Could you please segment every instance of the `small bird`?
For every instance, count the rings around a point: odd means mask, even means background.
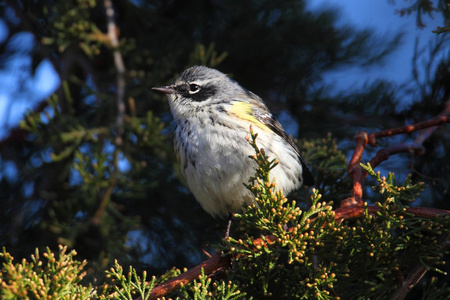
[[[171,86],[156,87],[152,89],[167,94],[171,111],[175,122],[175,148],[182,173],[191,191],[204,210],[213,216],[226,217],[242,209],[243,205],[252,205],[254,197],[244,185],[255,172],[256,163],[248,157],[255,154],[252,147],[245,138],[249,132],[250,124],[258,135],[256,143],[271,158],[277,158],[279,163],[270,173],[271,179],[276,178],[277,185],[286,195],[304,184],[310,186],[314,184],[314,178],[294,143],[287,135],[278,121],[274,118],[261,98],[242,87],[228,76],[217,70],[202,66],[195,66],[183,71]]]

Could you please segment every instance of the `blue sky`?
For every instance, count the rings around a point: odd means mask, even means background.
[[[10,51],[15,54],[8,56],[7,60],[3,63],[3,69],[0,69],[0,139],[5,137],[9,129],[16,126],[26,111],[32,109],[41,101],[49,96],[59,85],[59,80],[57,74],[48,60],[44,60],[39,64],[34,72],[32,70],[32,60],[30,54],[33,51],[35,43],[33,35],[28,32],[19,32],[12,37],[7,44],[6,51]],[[3,43],[8,34],[8,26],[0,19],[0,42]],[[3,59],[4,54],[0,54],[0,59]]]
[[[396,11],[412,3],[407,1],[373,0],[315,0],[310,2],[309,6],[311,9],[327,7],[336,7],[340,12],[340,21],[344,24],[353,24],[359,28],[364,28],[373,29],[377,33],[390,36],[400,32],[404,34],[401,46],[391,55],[384,60],[382,64],[365,68],[347,68],[343,70],[331,73],[325,81],[335,82],[338,77],[339,86],[344,90],[348,88],[354,88],[362,85],[366,82],[378,78],[382,78],[400,83],[404,83],[411,77],[412,67],[412,59],[414,51],[414,45],[417,38],[421,47],[427,46],[439,36],[431,31],[444,24],[443,17],[439,14],[435,13],[434,18],[424,17],[424,21],[427,27],[419,29],[416,25],[416,14],[401,17]]]
[[[411,64],[415,41],[417,37],[423,47],[429,44],[438,36],[430,31],[444,23],[441,16],[436,13],[434,19],[426,17],[424,20],[427,26],[422,29],[418,29],[415,23],[415,15],[402,17],[396,14],[396,10],[409,3],[402,1],[394,2],[387,0],[382,1],[378,0],[315,0],[309,2],[309,7],[313,10],[318,8],[335,7],[340,13],[342,24],[352,24],[357,27],[375,29],[377,33],[393,35],[398,32],[404,32],[404,39],[401,47],[397,50],[380,65],[365,68],[355,67],[332,72],[324,79],[326,83],[332,84],[338,90],[354,89],[368,82],[378,78],[382,78],[402,83],[406,82],[411,75],[412,64]],[[38,103],[47,97],[57,88],[59,83],[57,75],[49,61],[42,61],[33,74],[29,54],[33,49],[34,42],[32,34],[25,32],[21,32],[12,39],[7,47],[17,52],[4,64],[4,68],[0,70],[0,129],[0,139],[7,135],[8,129],[16,126],[25,112],[29,109],[33,109]],[[8,27],[4,21],[0,19],[0,43],[4,42],[8,35]]]

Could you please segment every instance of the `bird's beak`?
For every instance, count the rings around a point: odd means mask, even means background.
[[[164,86],[160,87],[153,87],[152,90],[160,92],[167,94],[171,94],[175,93],[175,91],[173,87],[174,86]]]

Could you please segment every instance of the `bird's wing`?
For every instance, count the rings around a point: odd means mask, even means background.
[[[248,120],[256,120],[260,122],[267,128],[285,140],[295,151],[302,165],[303,173],[302,175],[304,184],[310,186],[314,185],[314,178],[305,161],[301,155],[297,147],[292,140],[286,133],[281,125],[272,115],[260,97],[253,93],[245,89],[245,94],[239,95],[233,105],[234,110],[233,112],[241,118]]]
[[[259,97],[254,94],[250,92],[253,104],[252,107],[252,113],[255,118],[266,126],[272,131],[283,139],[292,146],[298,156],[300,161],[302,165],[303,173],[302,175],[304,184],[310,186],[314,185],[314,177],[308,167],[305,161],[301,155],[297,147],[290,137],[287,135],[282,126],[272,115]]]
[[[290,144],[295,151],[301,162],[303,171],[302,174],[304,184],[309,186],[314,185],[314,177],[308,167],[305,161],[301,155],[297,147],[290,137],[286,133],[279,122],[268,112],[264,112],[255,110],[254,115],[258,120],[264,124],[269,128],[276,134],[283,138],[286,142]]]

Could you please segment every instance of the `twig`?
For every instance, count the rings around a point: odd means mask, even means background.
[[[376,206],[367,206],[367,208],[359,206],[353,206],[351,207],[340,207],[334,211],[335,215],[335,220],[340,221],[359,218],[363,216],[365,212],[366,208],[369,214],[376,215],[380,210],[380,208]],[[405,207],[405,212],[412,214],[415,216],[426,218],[435,218],[441,215],[450,215],[450,211],[432,208],[420,207]]]
[[[414,152],[420,155],[424,154],[425,150],[422,144],[439,126],[446,123],[450,123],[450,101],[446,102],[444,110],[436,117],[427,121],[419,123],[391,129],[376,132],[368,135],[365,131],[360,131],[355,135],[356,146],[348,167],[348,175],[353,179],[352,197],[341,201],[341,207],[362,206],[363,185],[367,174],[360,165],[362,154],[367,144],[376,147],[378,138],[411,132],[424,129],[412,144],[400,144],[388,147],[377,152],[376,156],[370,160],[371,166],[373,167],[388,159],[391,155],[404,152]]]
[[[425,148],[420,144],[415,144],[417,143],[408,144],[400,143],[383,149],[377,152],[375,157],[372,158],[369,162],[372,168],[376,167],[378,165],[382,162],[388,159],[390,155],[401,153],[415,153],[419,155],[423,155],[425,152]]]
[[[390,299],[393,300],[400,300],[405,298],[406,296],[411,290],[419,281],[426,273],[429,270],[424,266],[420,264],[419,264],[410,272],[407,279],[403,281],[400,287]]]
[[[212,256],[198,265],[192,268],[186,272],[154,288],[150,293],[149,300],[159,298],[166,295],[182,286],[187,284],[198,278],[201,274],[203,268],[204,274],[210,274],[224,266],[229,265],[229,258],[221,255],[223,254],[216,252]],[[137,300],[141,300],[140,296],[139,298],[134,299]]]
[[[362,201],[363,188],[362,188],[364,181],[365,177],[365,173],[359,164],[361,160],[362,154],[368,142],[368,134],[364,131],[360,131],[355,135],[356,146],[348,167],[348,174],[352,177],[353,181],[352,198],[347,199],[341,202],[341,206],[362,206],[363,202]]]
[[[123,123],[125,112],[125,103],[124,99],[125,93],[125,67],[121,53],[118,49],[119,45],[119,42],[117,37],[119,32],[114,19],[114,12],[113,5],[111,0],[104,0],[104,5],[106,10],[106,14],[108,19],[108,35],[111,45],[114,48],[113,53],[114,61],[117,72],[117,115],[116,124],[117,134],[115,142],[117,146],[122,144]]]
[[[429,269],[427,267],[421,264],[417,264],[414,268],[408,275],[406,279],[402,281],[401,285],[390,299],[393,300],[399,300],[404,299],[407,295],[426,273]],[[445,238],[440,245],[440,249],[443,251],[449,248],[450,244],[450,234]]]
[[[420,135],[415,139],[414,143],[419,144],[423,144],[423,143],[433,132],[439,128],[438,126],[433,126],[435,127],[430,127],[422,131]],[[437,116],[437,118],[446,117],[448,118],[450,115],[450,100],[445,103],[445,107],[443,111]]]
[[[445,115],[441,115],[427,121],[421,122],[422,123],[413,124],[397,128],[390,129],[376,132],[369,135],[369,139],[368,143],[372,146],[377,147],[377,139],[384,137],[407,133],[427,128],[432,127],[438,126],[446,123],[450,123],[450,118],[447,114]],[[425,140],[423,138],[422,142]],[[444,110],[447,111],[447,108]],[[430,135],[426,136],[427,137]]]

